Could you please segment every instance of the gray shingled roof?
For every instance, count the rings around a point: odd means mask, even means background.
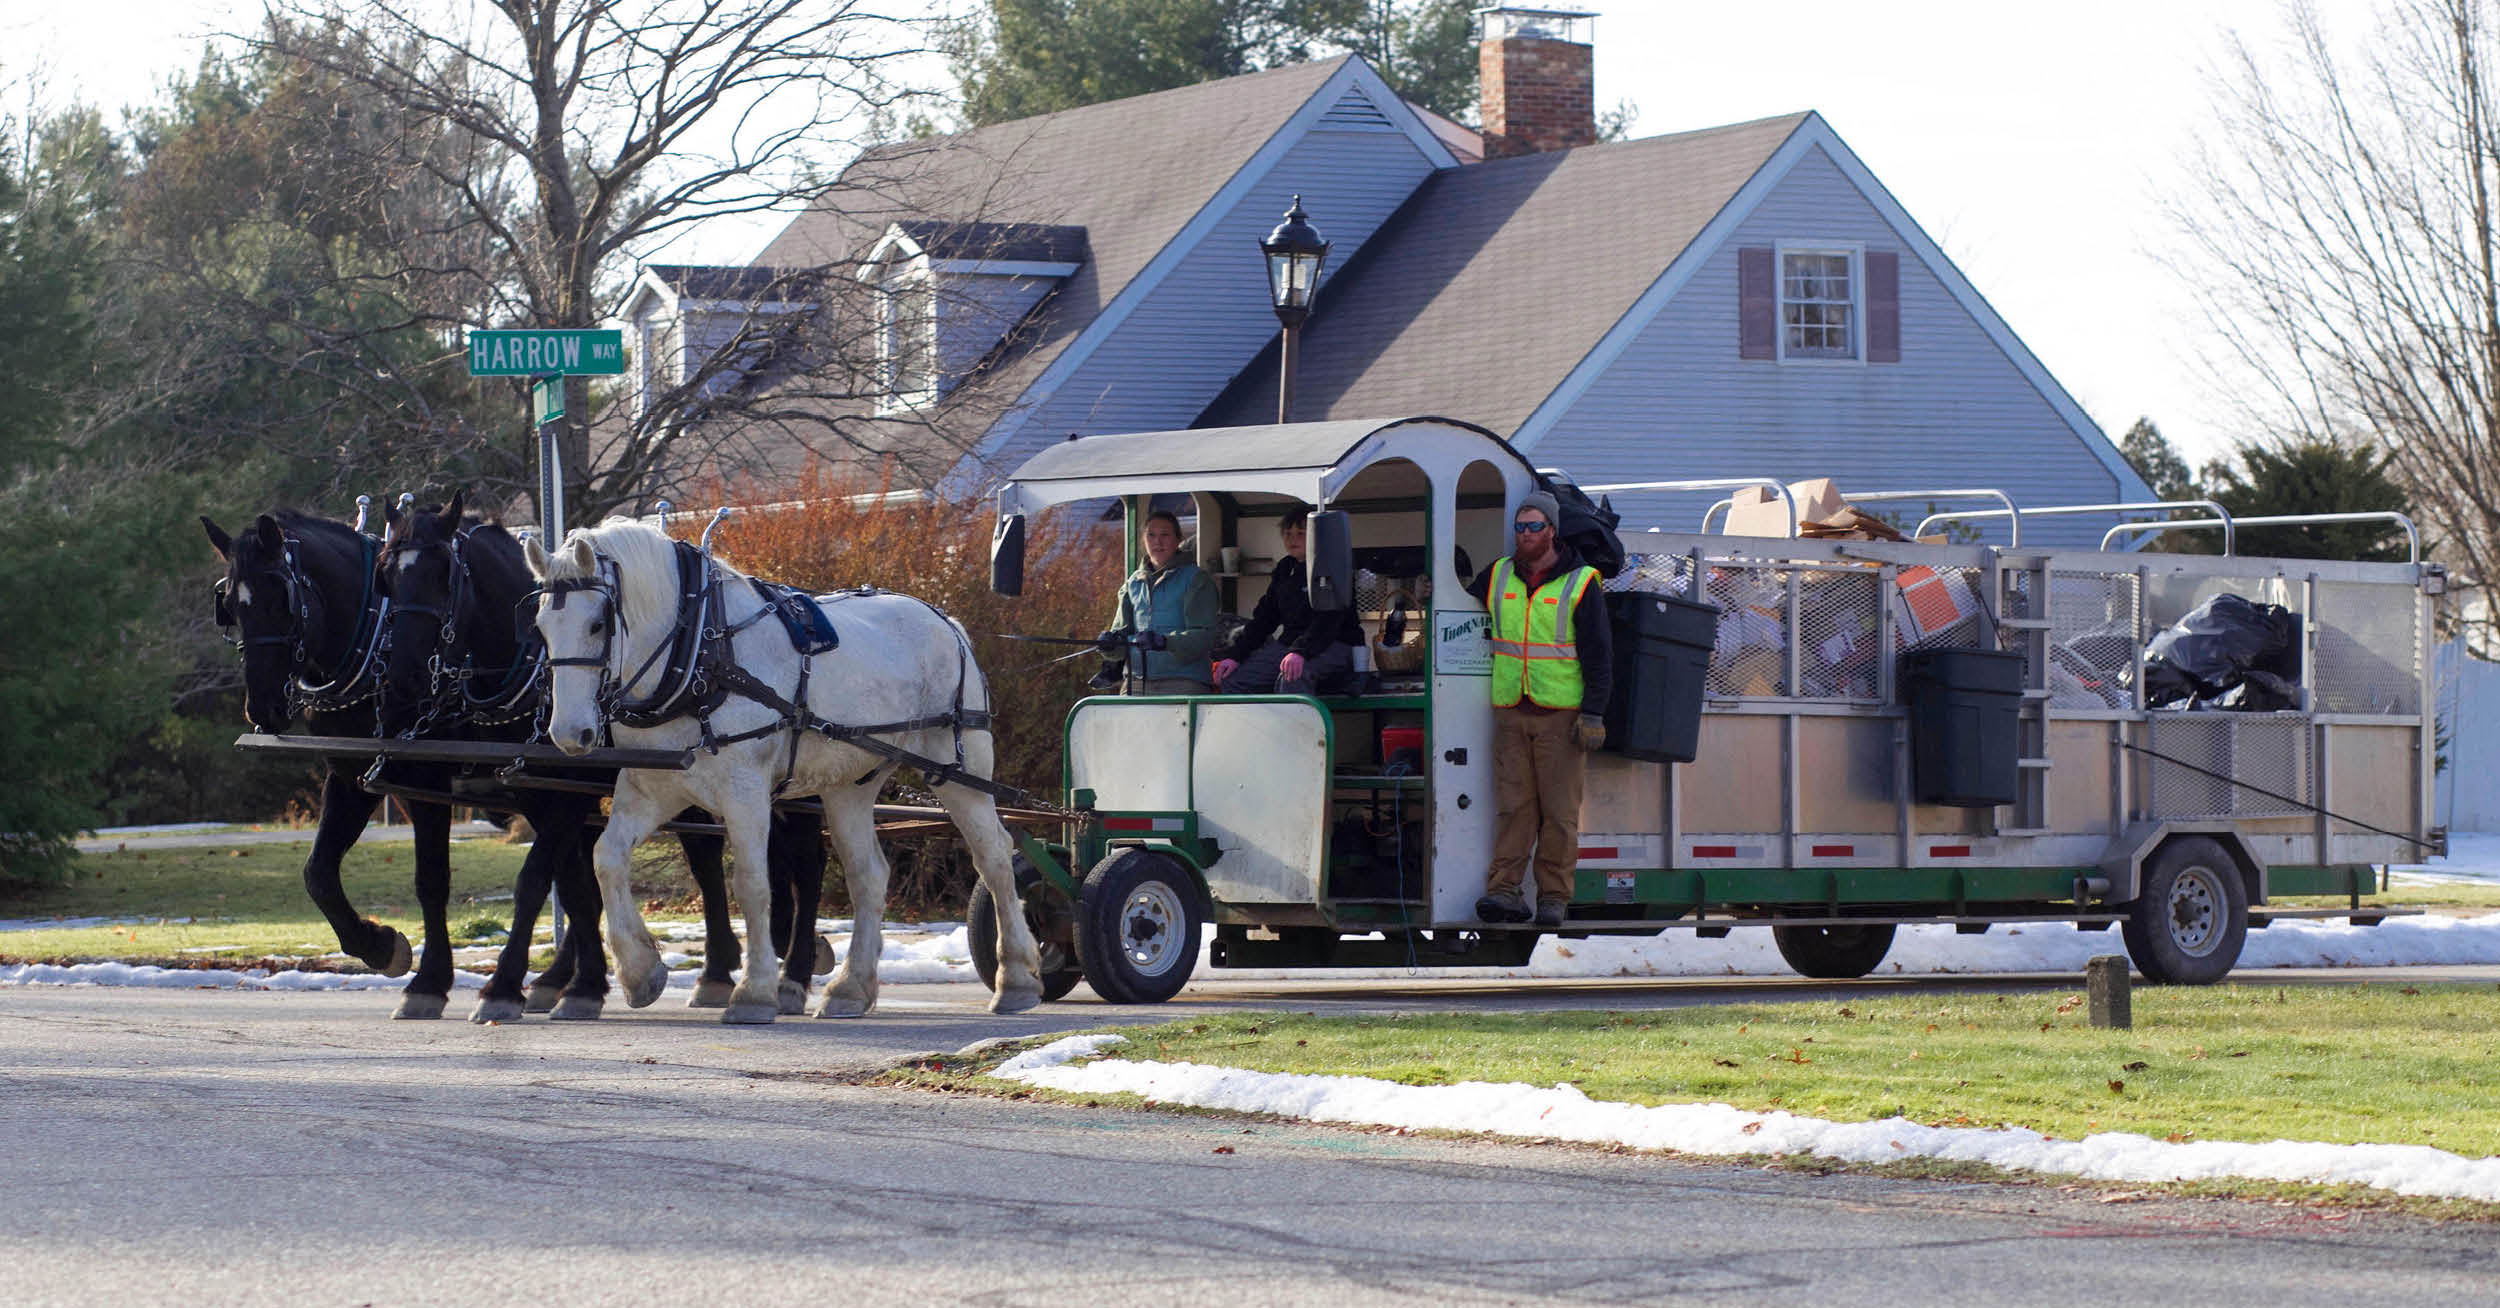
[[[1455,412],[1504,433],[1513,433],[1806,118],[1798,114],[1719,128],[1450,168],[1429,178],[1354,260],[1326,281],[1301,343],[1295,417],[1307,421],[1399,412]],[[1269,422],[1276,411],[1277,354],[1272,344],[1201,414],[1197,427]]]
[[[1001,361],[988,388],[1018,392],[1084,328],[1342,65],[1342,57],[1083,107],[873,152],[852,165],[826,205],[798,217],[758,255],[762,264],[809,266],[863,257],[890,225],[943,215],[957,225],[974,222],[1081,228],[1088,261],[1044,308],[1018,358]]]
[[[681,295],[697,299],[720,300],[747,300],[773,288],[776,282],[786,278],[795,281],[810,275],[803,270],[759,265],[741,266],[650,265],[644,270]]]
[[[895,225],[932,258],[1063,263],[1080,263],[1086,258],[1087,232],[1083,226],[1030,223],[958,222],[923,220],[904,220]]]

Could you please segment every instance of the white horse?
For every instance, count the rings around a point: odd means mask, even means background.
[[[855,934],[817,1016],[855,1018],[874,1007],[888,867],[876,838],[873,805],[895,758],[851,740],[778,724],[784,715],[754,699],[733,693],[709,713],[708,730],[718,749],[704,749],[707,723],[690,714],[635,727],[607,717],[617,704],[651,709],[676,689],[662,684],[681,661],[670,656],[682,620],[680,572],[673,542],[660,531],[627,518],[571,532],[552,558],[533,536],[525,547],[529,566],[546,588],[536,618],[552,667],[548,735],[567,753],[587,752],[607,727],[617,747],[697,750],[685,771],[625,770],[618,774],[612,813],[593,855],[617,974],[633,1007],[657,1000],[667,976],[629,885],[630,850],[686,806],[702,806],[724,822],[734,862],[732,885],[746,924],[744,971],[723,1021],[762,1022],[804,1010],[804,988],[778,977],[769,923],[766,846],[769,809],[777,793],[817,795],[853,897]],[[872,737],[921,758],[960,763],[962,773],[987,781],[993,768],[989,691],[960,625],[919,599],[879,592],[846,594],[826,606],[839,631],[838,648],[802,657],[742,572],[713,561],[722,646],[715,655],[824,723],[853,726],[925,722],[965,713],[976,726],[921,725]],[[1010,844],[991,793],[948,779],[936,791],[996,904],[1018,904]],[[1000,911],[996,1013],[1023,1011],[1041,1002],[1038,949],[1022,912]],[[668,707],[636,714],[648,722]]]

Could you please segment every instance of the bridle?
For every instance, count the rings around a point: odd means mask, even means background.
[[[252,647],[287,647],[289,663],[286,699],[289,716],[311,712],[333,712],[359,704],[377,694],[380,680],[373,675],[380,660],[389,601],[374,593],[372,565],[376,542],[360,533],[366,557],[364,602],[343,670],[323,685],[313,685],[304,678],[311,659],[307,638],[313,629],[313,608],[324,601],[319,589],[304,573],[299,558],[300,540],[291,533],[282,535],[278,560],[266,572],[284,587],[288,626],[281,633],[244,635],[231,589],[232,578],[221,578],[212,586],[212,617],[223,639],[248,660]]]
[[[378,646],[387,653],[399,635],[399,619],[408,616],[431,617],[438,623],[437,637],[427,657],[428,688],[423,708],[413,723],[398,734],[412,740],[441,725],[500,725],[532,712],[536,706],[536,689],[547,665],[545,644],[519,615],[536,601],[537,591],[525,593],[515,605],[515,655],[495,690],[480,696],[471,686],[480,676],[472,651],[460,650],[463,617],[474,609],[475,579],[462,548],[476,528],[463,526],[443,541],[419,542],[386,535],[376,565],[385,575],[396,575],[401,556],[442,552],[446,563],[446,593],[440,605],[411,602],[402,597],[390,597]]]
[[[654,727],[690,711],[705,715],[718,697],[705,704],[709,689],[703,670],[706,639],[727,635],[704,621],[707,598],[711,590],[711,572],[707,558],[690,579],[683,555],[679,558],[681,585],[680,607],[671,638],[659,641],[630,675],[619,676],[620,637],[628,633],[621,597],[621,577],[613,558],[598,554],[596,576],[545,581],[538,592],[548,611],[563,611],[570,596],[587,593],[606,606],[606,621],[599,625],[600,645],[598,654],[557,657],[547,650],[543,664],[550,670],[568,667],[596,667],[601,681],[592,701],[603,727],[619,722],[632,727]],[[659,690],[637,702],[625,699],[631,687],[639,684],[663,658],[669,659]]]

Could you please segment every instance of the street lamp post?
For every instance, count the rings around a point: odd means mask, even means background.
[[[1297,367],[1299,331],[1308,316],[1330,246],[1309,223],[1298,194],[1284,220],[1260,245],[1266,261],[1274,310],[1282,327],[1278,423],[1290,423]]]

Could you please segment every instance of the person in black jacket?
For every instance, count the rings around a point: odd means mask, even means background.
[[[1213,671],[1219,687],[1227,693],[1339,694],[1348,691],[1354,678],[1353,652],[1365,639],[1359,617],[1353,610],[1315,612],[1308,598],[1306,559],[1308,507],[1296,505],[1280,523],[1287,554],[1277,562],[1268,589],[1256,605],[1248,623],[1231,646],[1219,652]]]

